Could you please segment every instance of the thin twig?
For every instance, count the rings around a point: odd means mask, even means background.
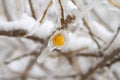
[[[36,61],[37,56],[36,58],[31,60],[28,65],[26,69],[22,75],[21,79],[22,77],[22,80],[26,80],[28,72],[30,71]]]
[[[16,61],[20,59],[28,56],[33,56],[37,54],[33,53],[31,54],[25,54],[21,56],[15,58],[9,61],[6,61],[3,63],[8,64],[12,62]]]
[[[28,73],[32,68],[36,62],[36,58],[38,58],[39,54],[40,53],[36,51],[35,53],[34,51],[34,56],[36,56],[32,59],[31,60],[26,68],[24,72],[21,76],[22,80],[26,80],[26,79],[28,75]],[[41,52],[41,51],[40,50],[40,52]]]
[[[88,49],[89,48],[81,48],[79,49],[74,51],[62,52],[58,50],[54,50],[57,51],[57,54],[49,54],[49,57],[55,58],[58,57],[63,57],[65,55],[61,55],[64,54],[67,56],[76,57],[96,57],[94,58],[99,57],[101,57],[95,53],[82,53],[81,51]]]
[[[72,56],[75,57],[91,57],[96,58],[101,56],[91,53],[87,54],[88,53],[78,53]],[[47,56],[54,58],[60,57],[59,58],[64,56],[60,53],[57,54],[50,54]],[[63,54],[64,54],[64,53],[63,52]],[[66,53],[65,52],[65,54],[66,54]],[[73,52],[73,54],[74,54],[74,53]]]
[[[52,77],[56,80],[56,79],[61,80],[70,79],[68,78],[73,79],[74,79],[78,76],[76,74],[73,74],[69,75],[55,75]],[[37,77],[32,75],[28,75],[28,77],[36,80],[36,79],[41,80],[47,80],[45,79],[49,77],[47,76],[41,76]]]
[[[82,75],[82,80],[88,80],[93,73],[98,69],[104,67],[107,62],[112,59],[112,58],[120,53],[120,48],[119,48],[115,50],[109,55],[104,57],[104,59],[100,62],[93,68],[86,74],[83,76]]]
[[[52,0],[50,0],[50,1],[43,14],[40,20],[40,23],[42,23],[45,17],[48,10],[52,3]]]
[[[62,30],[65,26],[64,19],[65,21],[64,16],[64,10],[62,5],[61,0],[58,0],[59,2],[60,7],[61,11],[61,18],[62,16],[61,20],[61,24]]]
[[[100,49],[101,47],[98,42],[94,37],[94,35],[91,30],[85,19],[83,17],[83,22],[86,27],[87,28],[90,35],[90,36],[95,43],[96,43],[98,48]],[[99,53],[101,57],[103,54],[99,49]]]
[[[120,9],[120,5],[115,2],[112,0],[108,0],[112,5],[119,9]]]
[[[113,58],[113,59],[108,62],[110,63],[106,63],[105,66],[109,67],[118,62],[120,62],[120,56],[118,55],[117,54],[118,57],[117,58]]]
[[[71,0],[76,7],[77,7],[79,11],[81,11],[79,7],[77,5],[74,0]]]
[[[33,7],[32,0],[30,0],[28,1],[30,6],[31,12],[33,18],[36,19],[35,11],[34,11]]]
[[[38,53],[42,53],[43,49],[44,51],[45,46],[47,46],[47,44],[44,44],[40,50],[41,51],[37,51],[33,54],[35,54],[35,56],[33,60],[32,58],[28,65],[25,71],[24,72],[21,76],[22,80],[26,80],[27,76],[28,76],[28,73],[32,68],[36,62],[36,60],[39,56],[40,54]],[[38,46],[38,48],[39,48],[39,47]]]
[[[116,80],[120,80],[120,79],[118,75],[114,70],[113,72],[112,72],[116,79]]]
[[[79,7],[77,5],[74,0],[71,0],[76,7],[77,7],[79,11],[81,11]],[[99,37],[93,34],[91,35],[93,35],[100,40],[105,43],[107,43]],[[90,31],[91,31],[91,30],[90,29]]]
[[[97,45],[100,50],[100,46],[96,39],[94,38],[94,34],[92,33],[90,28],[85,19],[83,18],[84,25],[85,25],[88,30],[90,35],[93,40]]]
[[[114,36],[107,46],[102,50],[105,51],[106,51],[112,43],[113,43],[120,31],[120,27],[118,27],[116,34]]]
[[[78,65],[77,61],[75,61],[74,57],[71,56],[73,55],[63,54],[67,59],[69,62],[69,63],[77,73],[76,76],[81,75],[81,70],[79,64]]]

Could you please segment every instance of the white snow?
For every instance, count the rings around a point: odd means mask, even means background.
[[[0,30],[9,30],[20,29],[24,29],[28,31],[32,31],[31,30],[34,26],[36,21],[32,18],[27,15],[28,14],[23,14],[21,17],[21,19],[16,21],[6,22],[0,21]]]
[[[35,29],[37,30],[34,30],[33,34],[34,34],[40,37],[41,38],[45,39],[50,36],[53,31],[56,27],[51,21],[47,20],[46,21],[38,26],[39,27]]]

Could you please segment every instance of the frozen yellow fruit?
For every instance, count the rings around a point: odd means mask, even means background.
[[[52,39],[52,44],[55,46],[59,46],[59,47],[64,45],[65,40],[63,34],[59,33],[59,34],[54,35]]]

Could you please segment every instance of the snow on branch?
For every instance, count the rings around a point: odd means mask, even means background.
[[[36,22],[33,18],[30,17],[25,14],[24,13],[20,20],[16,21],[6,22],[2,22],[1,20],[0,25],[0,35],[4,36],[13,37],[21,37],[22,39],[22,37],[33,40],[34,41],[38,41],[43,42],[45,41],[36,35],[25,36],[30,33],[31,33],[31,30],[34,29]]]

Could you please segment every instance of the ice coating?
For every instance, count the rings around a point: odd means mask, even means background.
[[[37,60],[39,63],[42,63],[45,59],[47,56],[53,49],[52,49],[48,47],[40,54],[40,55]]]

